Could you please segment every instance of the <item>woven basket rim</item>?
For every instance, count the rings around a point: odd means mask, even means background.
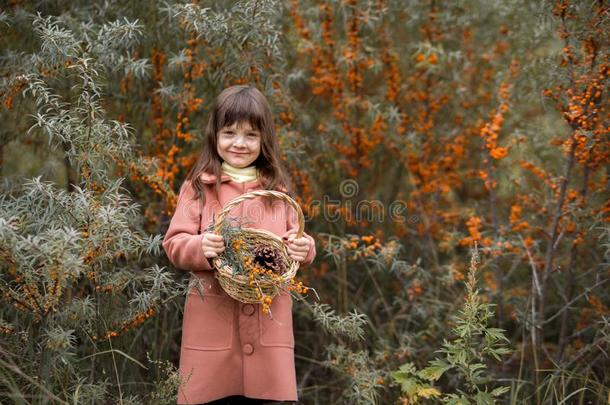
[[[242,302],[254,303],[261,301],[253,296],[249,284],[250,280],[248,276],[243,274],[233,274],[233,268],[227,264],[223,265],[221,257],[217,255],[212,260],[213,266],[216,270],[215,275],[223,289],[233,298]],[[264,290],[265,295],[275,296],[294,278],[300,265],[298,261],[291,259],[287,252],[287,247],[284,243],[282,238],[274,233],[265,229],[247,227],[240,227],[240,232],[247,233],[269,238],[282,247],[282,254],[288,263],[288,268],[279,276],[279,282],[271,281],[256,280],[259,291]],[[304,230],[304,219],[302,211],[297,202],[284,192],[270,190],[256,190],[242,194],[228,202],[219,213],[212,232],[219,234],[224,223],[226,217],[233,207],[247,200],[260,196],[269,196],[285,201],[294,208],[298,216],[298,223],[297,238],[302,237]]]
[[[272,190],[254,190],[242,194],[229,201],[221,210],[218,214],[216,223],[214,224],[213,231],[214,233],[219,234],[226,217],[233,208],[242,202],[248,199],[252,199],[259,196],[270,196],[285,201],[294,208],[297,213],[298,221],[297,238],[301,237],[304,231],[304,216],[302,210],[296,201],[287,194],[283,192]],[[256,228],[248,228],[252,230]]]

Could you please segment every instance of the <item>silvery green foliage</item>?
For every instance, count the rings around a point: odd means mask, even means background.
[[[73,83],[71,91],[79,95],[76,100],[68,101],[54,90],[47,79],[38,71],[28,72],[15,78],[26,83],[24,96],[32,98],[36,106],[34,122],[29,131],[40,130],[49,137],[49,142],[54,148],[63,149],[71,163],[78,167],[79,171],[86,170],[93,180],[102,184],[107,184],[105,173],[114,165],[114,159],[129,161],[136,159],[130,141],[129,125],[113,120],[107,120],[102,105],[103,90],[101,84],[105,79],[103,73],[121,67],[137,76],[145,76],[145,60],[135,62],[127,56],[139,32],[137,24],[128,21],[105,24],[98,28],[95,36],[91,34],[91,26],[79,36],[64,27],[58,20],[51,16],[43,17],[39,15],[34,18],[33,26],[41,41],[40,52],[31,57],[41,69],[55,69],[59,66],[65,66],[65,79]],[[124,40],[125,45],[110,45]]]
[[[367,318],[365,314],[359,313],[356,309],[351,313],[346,316],[341,316],[336,314],[335,310],[330,307],[330,305],[323,303],[314,303],[312,307],[314,319],[328,332],[332,334],[346,336],[353,341],[364,339],[365,336],[363,326],[367,323]]]
[[[353,351],[343,345],[330,344],[327,348],[327,359],[324,364],[340,374],[346,377],[348,381],[346,389],[343,392],[343,397],[348,404],[378,404],[378,394],[376,390],[382,386],[377,381],[382,376],[382,372],[378,369],[370,358],[367,352],[363,350]]]
[[[0,221],[2,225],[0,232],[4,247],[18,247],[11,252],[20,269],[34,271],[56,254],[57,260],[66,271],[70,271],[74,277],[78,277],[87,266],[83,264],[81,256],[88,246],[106,246],[94,263],[104,266],[113,257],[103,255],[115,252],[125,252],[134,259],[140,260],[144,255],[160,253],[160,243],[161,235],[144,235],[132,226],[139,221],[138,204],[132,202],[126,194],[121,194],[120,184],[122,179],[114,180],[111,186],[98,195],[89,190],[76,187],[74,191],[69,193],[48,182],[43,182],[39,176],[25,183],[21,187],[0,196]],[[88,228],[92,230],[85,237],[78,229]],[[33,250],[26,256],[22,256],[27,250]]]
[[[326,347],[327,359],[323,364],[338,374],[347,378],[347,386],[342,395],[347,403],[370,404],[377,403],[377,395],[376,388],[380,387],[378,380],[381,375],[381,371],[377,369],[365,351],[361,350],[355,352],[343,345],[330,344]],[[344,317],[339,315],[327,304],[323,303],[313,303],[312,308],[314,320],[322,326],[324,330],[338,338],[345,335],[352,341],[365,340],[365,333],[363,328],[368,319],[365,314],[359,313],[356,309]]]
[[[40,51],[37,55],[39,62],[49,66],[57,65],[71,59],[87,59],[90,64],[88,68],[90,74],[98,75],[107,71],[118,71],[122,69],[126,73],[133,73],[138,79],[147,77],[149,66],[147,59],[134,59],[132,54],[142,35],[142,26],[137,20],[131,21],[124,17],[115,21],[98,24],[73,20],[66,21],[67,17],[42,16],[39,12],[36,16],[32,16],[34,29],[42,42]],[[82,69],[77,69],[77,73],[82,73]],[[68,27],[68,22],[72,27]]]
[[[75,404],[80,403],[96,403],[103,402],[106,397],[107,399],[112,389],[112,384],[109,377],[101,379],[95,383],[90,383],[87,378],[83,376],[76,379],[76,380],[70,388],[69,390],[71,394],[69,398],[71,403]]]
[[[112,174],[117,161],[142,163],[134,148],[131,131],[127,124],[107,118],[104,106],[104,88],[110,77],[118,71],[140,78],[146,77],[149,63],[144,59],[134,59],[132,53],[142,34],[139,22],[122,18],[107,23],[79,22],[66,16],[24,15],[22,11],[16,18],[31,19],[33,33],[38,39],[37,49],[29,54],[8,53],[2,66],[12,66],[11,73],[1,84],[5,88],[22,82],[24,103],[28,103],[34,113],[22,118],[31,122],[28,133],[33,136],[44,135],[51,149],[63,153],[82,182],[70,184],[69,190],[37,176],[31,179],[5,180],[0,188],[0,291],[11,306],[2,309],[0,326],[7,329],[21,328],[28,331],[27,346],[18,333],[12,333],[5,341],[20,360],[19,364],[0,363],[0,375],[25,376],[23,381],[5,385],[16,398],[29,394],[37,381],[26,377],[34,374],[49,392],[72,392],[74,403],[97,403],[110,401],[117,393],[108,389],[110,376],[101,374],[92,380],[97,362],[105,362],[120,353],[114,349],[103,355],[104,343],[97,344],[107,331],[127,332],[121,329],[150,308],[157,308],[185,291],[168,270],[150,262],[152,257],[160,255],[162,235],[151,235],[144,232],[140,207],[122,186],[124,180]],[[26,63],[16,64],[7,60],[13,56]],[[15,375],[15,366],[23,370]]]
[[[247,1],[236,1],[228,10],[215,11],[208,7],[204,7],[191,3],[173,5],[166,9],[169,19],[183,18],[187,29],[196,32],[199,37],[204,39],[211,45],[218,47],[226,47],[235,46],[235,50],[241,50],[243,45],[247,45],[249,49],[267,57],[282,58],[283,54],[279,41],[282,34],[280,24],[282,4],[279,0]]]
[[[277,68],[285,66],[285,51],[281,42],[283,34],[281,24],[283,3],[277,0],[269,0],[255,1],[241,0],[232,3],[227,9],[214,9],[189,2],[174,4],[165,4],[163,11],[169,23],[174,24],[182,23],[187,32],[194,32],[197,38],[203,39],[210,47],[224,50],[223,59],[224,63],[223,68],[213,80],[221,84],[230,77],[248,76],[252,67],[261,75],[265,92],[269,94],[273,92],[270,80],[278,74],[269,71],[263,64],[270,63]],[[170,66],[178,66],[186,60],[186,54],[182,51],[170,59]]]
[[[176,401],[175,394],[178,390],[180,386],[190,379],[193,375],[192,371],[185,376],[184,377],[171,361],[159,361],[150,358],[150,353],[146,353],[147,358],[151,364],[155,364],[157,369],[161,371],[159,379],[155,382],[154,391],[150,393],[150,401],[155,404],[162,405],[173,405]],[[134,402],[134,404],[140,403],[142,402]]]

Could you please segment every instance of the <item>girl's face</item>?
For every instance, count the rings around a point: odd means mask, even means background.
[[[261,143],[261,136],[260,131],[253,129],[248,122],[235,123],[230,126],[223,127],[218,133],[217,151],[221,158],[228,163],[233,166],[240,168],[248,167],[256,160],[260,153]]]

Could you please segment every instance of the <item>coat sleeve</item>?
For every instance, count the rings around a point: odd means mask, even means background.
[[[170,262],[177,268],[184,270],[191,271],[211,270],[213,269],[208,259],[203,254],[202,246],[203,233],[197,234],[200,225],[199,218],[200,213],[208,211],[200,209],[199,201],[193,199],[195,191],[190,181],[186,180],[181,187],[176,207],[176,209],[164,238],[162,245]],[[206,223],[205,218],[202,223]]]
[[[288,211],[286,215],[287,221],[287,230],[282,236],[283,240],[288,240],[288,236],[294,233],[296,234],[298,229],[298,220],[296,211],[288,204],[286,204]],[[303,231],[303,236],[309,240],[310,244],[310,249],[303,263],[301,264],[311,264],[314,260],[316,256],[316,252],[315,241],[310,235]]]

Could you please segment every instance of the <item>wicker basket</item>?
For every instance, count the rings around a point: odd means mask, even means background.
[[[288,253],[287,248],[282,239],[273,233],[265,230],[242,227],[240,231],[240,239],[245,240],[248,247],[250,242],[255,241],[257,245],[263,245],[268,246],[278,252],[284,263],[288,264],[278,281],[259,280],[255,286],[250,285],[250,280],[247,275],[236,273],[224,256],[224,252],[212,259],[212,264],[216,270],[215,275],[224,291],[234,299],[244,303],[261,303],[261,296],[274,298],[294,278],[299,267],[299,262],[291,259]],[[227,214],[236,206],[246,200],[261,196],[269,196],[288,202],[298,213],[298,227],[296,238],[302,237],[304,228],[304,220],[301,208],[292,198],[283,192],[268,190],[257,190],[245,193],[233,199],[221,210],[213,227],[213,232],[219,235]],[[225,240],[225,244],[232,242]]]

